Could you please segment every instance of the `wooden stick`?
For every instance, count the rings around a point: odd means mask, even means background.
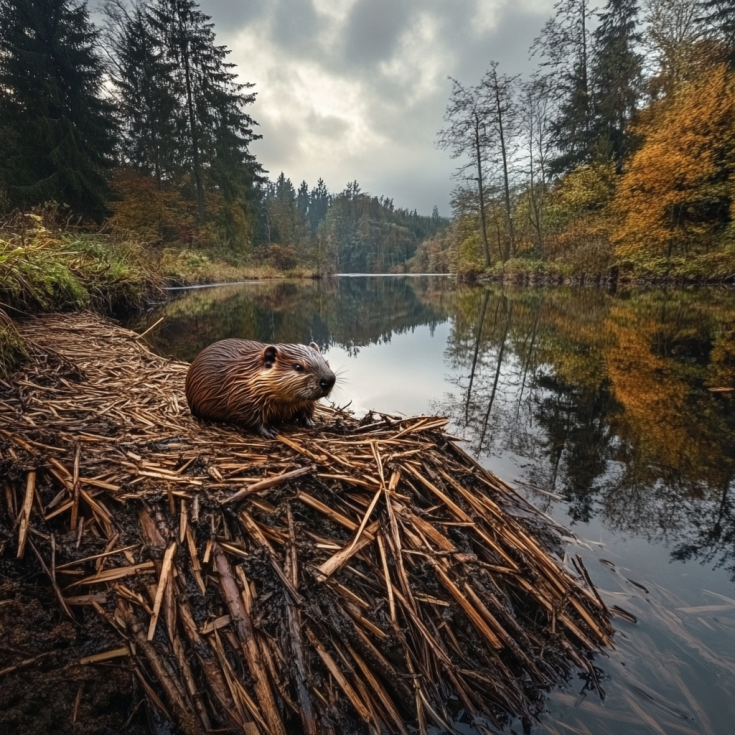
[[[148,642],[152,640],[154,636],[166,585],[172,569],[173,559],[177,546],[175,540],[165,551],[153,608],[153,615],[150,621],[147,637]]]
[[[221,589],[231,615],[232,623],[237,632],[240,643],[253,679],[258,700],[269,729],[269,735],[287,735],[276,705],[255,637],[251,620],[245,609],[235,580],[224,553],[218,543],[213,543],[213,552]]]
[[[317,578],[323,582],[328,578],[353,556],[375,539],[374,535],[377,531],[379,527],[379,521],[376,521],[367,528],[358,542],[349,544],[341,549],[318,568],[319,574]]]
[[[377,532],[377,538],[383,569],[386,585],[391,619],[395,625],[396,622],[395,603],[393,595],[393,589],[390,577],[385,547],[385,543],[381,532]]]
[[[316,469],[312,464],[298,469],[268,478],[255,483],[247,488],[243,489],[221,502],[222,505],[233,503],[262,490],[270,488],[287,481],[308,474]]]
[[[33,502],[36,478],[36,471],[34,470],[29,472],[27,477],[26,492],[23,505],[21,510],[19,536],[17,558],[23,558],[29,528]]]
[[[310,642],[317,652],[329,671],[345,694],[353,705],[358,714],[364,721],[369,723],[372,719],[370,713],[338,667],[333,659],[309,628],[305,628],[305,632]]]

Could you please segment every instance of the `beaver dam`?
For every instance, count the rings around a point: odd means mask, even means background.
[[[612,643],[611,617],[580,561],[562,562],[561,530],[462,451],[439,417],[400,418],[372,413],[360,420],[339,409],[319,410],[316,430],[287,430],[274,441],[192,419],[182,393],[188,364],[154,356],[134,333],[90,314],[42,316],[19,326],[33,354],[0,390],[0,446],[3,483],[0,516],[0,627],[5,645],[0,646],[0,717],[16,732],[101,732],[104,726],[128,732],[170,729],[169,720],[185,733],[407,733],[471,722],[482,732],[494,732],[515,716],[528,728],[543,711],[543,691],[581,674],[588,689],[600,688],[592,653]]]

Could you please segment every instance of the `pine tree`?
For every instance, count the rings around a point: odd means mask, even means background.
[[[312,188],[310,195],[308,218],[311,236],[314,237],[320,224],[326,216],[330,203],[330,196],[323,179],[319,178],[316,187]]]
[[[735,67],[735,4],[730,0],[705,0],[702,4],[705,14],[704,21],[708,26],[714,30],[717,36],[726,46],[731,67]]]
[[[551,126],[551,131],[558,155],[550,164],[551,173],[559,173],[572,169],[590,158],[593,112],[589,77],[590,55],[590,38],[589,23],[592,13],[589,8],[589,0],[557,0],[555,17],[549,20],[532,46],[532,54],[538,53],[545,58],[543,65],[551,69],[548,77],[558,99],[556,116]]]
[[[179,104],[183,91],[175,72],[175,65],[165,56],[165,49],[159,38],[153,33],[144,8],[140,4],[128,9],[122,0],[113,0],[106,5],[108,45],[112,53],[111,75],[115,87],[122,133],[119,145],[120,159],[147,175],[153,174],[159,184],[179,177],[182,169],[180,145],[186,121]]]
[[[112,163],[115,128],[112,105],[102,97],[103,64],[97,50],[98,34],[90,22],[86,4],[72,0],[0,0],[0,182],[7,190],[12,200],[20,204],[35,204],[50,200],[67,204],[75,211],[99,218],[105,211],[106,171]]]
[[[641,40],[641,35],[637,30],[638,0],[609,0],[600,16],[600,22],[593,34],[592,94],[594,111],[593,138],[594,155],[601,159],[612,159],[620,172],[624,159],[631,150],[631,135],[628,128],[640,97],[642,84],[642,56],[635,50]]]
[[[305,220],[307,217],[310,201],[308,185],[304,179],[300,185],[296,197],[296,206],[299,213]]]
[[[249,151],[250,142],[260,137],[253,132],[254,121],[244,109],[255,100],[251,83],[236,83],[232,64],[225,61],[229,51],[225,46],[216,46],[212,23],[193,0],[157,0],[148,14],[148,20],[166,50],[167,58],[176,64],[179,85],[183,94],[181,105],[186,123],[186,136],[183,142],[184,158],[190,169],[194,183],[197,208],[200,220],[205,219],[205,191],[208,175],[211,185],[220,189],[231,199],[238,196],[243,187],[251,187],[260,174],[260,168]]]

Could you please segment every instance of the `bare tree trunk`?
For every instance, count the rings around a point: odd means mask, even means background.
[[[481,453],[486,434],[489,419],[497,392],[503,357],[506,345],[507,337],[512,318],[513,305],[511,302],[501,340],[497,360],[496,371],[487,410],[484,418],[482,430],[477,450],[478,455]],[[504,304],[507,297],[503,296]]]
[[[478,114],[475,111],[475,147],[479,200],[482,240],[486,267],[490,267],[491,263],[491,259],[487,235],[483,183],[480,135],[480,123]]]
[[[469,408],[471,395],[476,369],[479,350],[483,328],[489,297],[489,292],[485,288],[483,296],[482,306],[478,323],[475,345],[467,394],[465,412],[465,422],[468,423],[469,419]]]
[[[509,181],[506,139],[503,124],[503,112],[500,97],[500,92],[497,78],[495,78],[494,90],[497,114],[499,138],[501,149],[503,169],[504,194],[508,227],[508,231],[509,237],[506,245],[503,261],[507,260],[510,256],[511,252],[515,255],[515,242],[509,186]]]

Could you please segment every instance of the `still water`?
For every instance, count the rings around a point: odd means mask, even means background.
[[[638,617],[636,624],[616,619],[616,649],[596,658],[604,674],[605,699],[585,690],[583,679],[548,693],[545,720],[533,732],[625,735],[691,733],[731,735],[735,727],[735,293],[724,290],[629,290],[612,293],[591,289],[518,289],[458,286],[447,277],[361,277],[308,282],[266,282],[182,291],[164,306],[128,325],[141,331],[164,315],[164,322],[148,335],[156,351],[190,361],[208,343],[231,336],[269,342],[318,342],[341,379],[331,398],[361,414],[369,409],[395,414],[439,413],[452,418],[452,430],[482,463],[571,530],[569,552],[580,553],[609,605],[618,605]]]

